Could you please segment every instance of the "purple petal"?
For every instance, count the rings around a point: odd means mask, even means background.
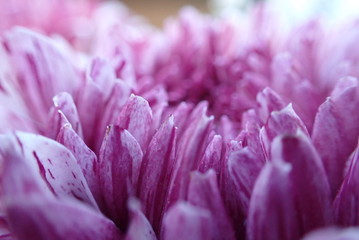
[[[188,119],[188,124],[185,131],[179,140],[178,153],[176,164],[174,170],[174,177],[171,183],[170,203],[174,202],[179,199],[183,199],[186,194],[188,186],[190,171],[197,169],[199,164],[199,161],[203,155],[205,148],[209,141],[209,135],[212,129],[213,117],[206,116],[207,108],[207,103],[201,103],[194,109]]]
[[[271,113],[265,125],[261,130],[260,137],[266,151],[267,157],[270,158],[269,154],[270,152],[270,147],[272,142],[275,137],[284,134],[294,134],[298,131],[296,130],[300,130],[304,133],[309,136],[306,128],[304,124],[294,111],[290,103],[288,106],[279,111],[275,111]]]
[[[219,175],[221,166],[222,146],[223,142],[222,137],[219,135],[214,135],[212,139],[208,145],[199,164],[198,170],[203,173],[210,169],[216,170],[215,171],[218,176]]]
[[[264,165],[263,161],[257,159],[253,153],[246,148],[238,151],[231,154],[229,158],[228,164],[230,176],[232,179],[236,188],[236,192],[239,196],[238,197],[241,205],[240,207],[242,212],[246,215],[248,211],[250,199],[255,182],[261,170]]]
[[[330,194],[330,188],[326,174],[320,158],[314,147],[309,140],[304,134],[301,133],[296,135],[287,135],[276,139],[273,144],[272,149],[272,161],[278,162],[283,161],[291,164],[290,180],[293,185],[291,191],[295,198],[296,209],[298,210],[297,216],[301,219],[301,226],[304,232],[310,231],[315,228],[324,226],[330,223],[332,218]]]
[[[46,38],[28,30],[20,28],[16,29],[6,34],[4,40],[8,50],[9,58],[16,74],[15,83],[18,88],[23,99],[26,104],[31,111],[31,115],[34,120],[38,121],[42,124],[46,123],[48,110],[51,106],[51,101],[53,96],[60,92],[65,91],[73,93],[79,84],[78,77],[75,72],[73,67],[51,42]],[[41,132],[43,126],[39,125],[38,127]]]
[[[65,239],[74,240],[112,240],[121,239],[120,233],[113,223],[102,215],[98,213],[78,202],[68,201],[63,201],[38,198],[39,199],[17,199],[10,203],[6,207],[6,213],[9,224],[15,236],[20,240],[61,240]]]
[[[349,168],[346,174],[340,190],[337,195],[334,203],[334,207],[336,222],[341,225],[348,226],[359,225],[359,214],[357,210],[359,207],[359,146],[356,150],[352,155],[349,160]]]
[[[128,222],[128,218],[127,201],[130,195],[134,195],[136,191],[138,178],[143,154],[139,145],[135,138],[126,130],[123,129],[118,126],[110,126],[107,131],[106,136],[101,147],[100,151],[98,171],[100,187],[102,192],[103,203],[101,207],[102,211],[108,216],[115,221],[116,224],[125,229]]]
[[[209,170],[208,172],[203,175],[197,172],[194,172],[191,177],[191,179],[188,190],[188,201],[195,206],[197,206],[209,210],[214,220],[214,226],[216,229],[211,239],[235,239],[235,235],[225,208],[224,203],[219,192],[217,180],[215,172],[213,170]]]
[[[97,202],[99,202],[99,182],[97,169],[98,163],[97,157],[91,149],[89,149],[80,136],[68,125],[64,125],[60,130],[56,138],[57,141],[62,144],[68,149],[69,149],[74,156],[78,164],[81,168],[83,174],[86,180],[91,191]]]
[[[174,166],[176,131],[173,116],[171,116],[161,127],[153,137],[148,147],[148,149],[142,163],[141,168],[139,182],[138,194],[143,204],[143,208],[146,215],[152,224],[156,232],[159,230],[159,226],[166,206],[165,206],[168,193],[168,189],[171,178],[172,171]]]
[[[271,89],[267,87],[262,92],[258,93],[257,97],[257,101],[259,105],[258,112],[259,117],[263,123],[265,123],[270,115],[272,111],[278,111],[284,108],[285,104],[281,98]]]
[[[63,146],[56,142],[38,135],[17,132],[14,136],[10,137],[13,144],[19,146],[21,150],[21,154],[33,171],[37,173],[55,196],[62,198],[75,198],[87,203],[97,209],[97,205],[89,188],[81,170],[71,152]]]
[[[152,122],[152,111],[147,101],[141,97],[133,95],[132,94],[128,101],[123,108],[120,114],[118,122],[119,126],[129,131],[135,138],[139,143],[143,151],[145,151],[152,133],[152,128],[151,130]]]
[[[310,233],[305,236],[302,240],[353,240],[358,240],[359,238],[359,228],[353,228],[355,227],[351,228],[340,229],[336,228],[327,228],[318,230]]]
[[[168,211],[164,218],[163,225],[163,240],[204,240],[211,239],[211,233],[216,228],[212,228],[212,218],[210,212],[204,209],[193,206],[187,203],[182,202],[178,202],[172,207]]]
[[[131,222],[127,231],[126,235],[125,240],[155,240],[157,239],[151,225],[140,209],[140,205],[136,200],[132,199],[129,200],[129,205]]]
[[[293,201],[293,196],[291,193],[292,186],[290,180],[290,172],[291,168],[289,164],[284,163],[276,164],[268,163],[261,172],[256,182],[250,202],[250,207],[248,212],[247,225],[247,240],[290,240],[299,239],[298,222]]]
[[[343,179],[344,168],[346,161],[355,148],[359,134],[359,116],[358,111],[359,107],[358,80],[351,78],[341,79],[334,91],[331,98],[321,105],[317,114],[314,124],[312,137],[313,142],[321,157],[328,176],[333,195],[337,192]]]
[[[60,93],[53,98],[54,105],[56,110],[60,110],[64,115],[69,122],[76,133],[81,137],[83,137],[82,129],[77,109],[74,102],[72,97],[69,93],[63,92],[64,93]]]

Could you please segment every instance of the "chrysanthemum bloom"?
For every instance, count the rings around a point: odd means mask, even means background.
[[[91,42],[85,43],[87,52],[78,52],[58,39],[54,40],[22,28],[16,28],[2,34],[0,49],[0,118],[1,234],[2,239],[260,239],[322,239],[330,235],[331,239],[358,238],[358,228],[338,229],[344,226],[357,226],[358,189],[357,172],[359,123],[359,89],[356,70],[356,52],[352,51],[358,31],[355,25],[339,31],[350,32],[346,39],[325,29],[325,23],[308,22],[288,35],[275,31],[277,25],[263,7],[259,7],[240,24],[228,19],[213,19],[187,8],[167,24],[164,31],[157,31],[127,19],[108,8],[94,9],[105,14],[106,18],[88,18],[98,30]]]

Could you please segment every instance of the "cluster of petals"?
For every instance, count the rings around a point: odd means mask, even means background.
[[[32,1],[0,0],[0,239],[11,240],[147,240],[216,239],[280,240],[359,239],[359,77],[358,22],[349,22],[331,30],[326,22],[316,19],[284,31],[281,24],[264,5],[258,5],[242,16],[214,18],[187,7],[181,10],[177,16],[167,20],[162,29],[157,29],[131,13],[121,3],[90,0],[36,0]]]

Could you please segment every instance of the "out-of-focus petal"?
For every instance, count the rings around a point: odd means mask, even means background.
[[[349,160],[349,168],[346,174],[343,182],[334,202],[334,210],[336,221],[338,224],[346,226],[353,226],[359,224],[359,213],[357,210],[359,207],[359,146],[356,150],[352,155]]]
[[[125,229],[128,222],[128,215],[127,204],[128,198],[136,193],[137,183],[143,154],[139,145],[135,138],[126,130],[123,129],[118,126],[109,126],[99,154],[99,160],[98,169],[100,190],[102,190],[101,195],[103,202],[100,206],[103,212],[122,228]]]
[[[247,240],[291,240],[299,238],[298,219],[295,217],[296,215],[293,199],[294,196],[290,193],[292,186],[289,177],[291,169],[290,165],[283,163],[278,164],[268,163],[264,168],[260,174],[255,185],[251,199],[247,222]]]
[[[151,225],[143,213],[141,212],[140,205],[135,199],[130,199],[128,205],[129,205],[130,215],[130,224],[126,234],[125,240],[155,240],[157,239]]]
[[[214,222],[214,228],[216,228],[212,234],[211,239],[235,239],[235,234],[225,208],[224,203],[219,191],[218,186],[216,175],[213,170],[209,170],[207,173],[203,174],[196,172],[192,173],[190,182],[188,190],[188,201],[195,206],[197,206],[206,209],[210,212]]]
[[[321,157],[329,179],[333,196],[338,190],[343,179],[345,164],[350,154],[354,151],[359,135],[359,114],[357,110],[359,109],[359,89],[358,80],[353,78],[343,78],[338,84],[331,97],[321,105],[317,114],[314,124],[312,136],[313,142]]]
[[[9,223],[13,233],[20,240],[61,240],[65,239],[74,240],[117,240],[121,239],[120,233],[113,223],[102,215],[85,206],[78,202],[70,201],[63,201],[52,199],[53,200],[38,198],[40,199],[17,199],[10,203],[6,207],[6,212]]]
[[[332,222],[332,216],[330,194],[330,188],[326,174],[320,158],[314,147],[307,136],[300,132],[296,135],[285,135],[276,139],[273,144],[272,149],[272,161],[278,162],[283,161],[291,164],[291,169],[289,177],[292,185],[292,188],[288,194],[293,195],[297,212],[297,216],[300,220],[301,227],[303,232],[304,233],[316,228],[326,226]]]
[[[163,240],[203,240],[212,239],[211,235],[213,231],[216,231],[212,224],[213,220],[209,211],[192,205],[188,203],[183,202],[179,202],[169,209],[164,218],[163,225]]]
[[[353,240],[358,240],[359,238],[359,228],[353,228],[355,227],[351,228],[346,228],[342,229],[336,228],[329,228],[317,230],[306,235],[302,240]]]
[[[257,101],[259,105],[258,110],[258,114],[262,122],[265,123],[270,115],[272,111],[278,111],[284,108],[285,104],[278,94],[276,93],[271,89],[267,87],[257,95]]]

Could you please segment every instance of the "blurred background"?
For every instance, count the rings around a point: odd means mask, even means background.
[[[180,8],[186,5],[191,5],[206,13],[217,14],[222,13],[229,10],[232,11],[236,9],[243,10],[255,2],[270,2],[274,9],[278,8],[278,12],[290,21],[298,21],[312,16],[319,15],[335,20],[339,18],[346,18],[359,15],[359,0],[150,0],[121,0],[136,13],[145,17],[153,24],[160,26],[166,17],[175,15]]]

